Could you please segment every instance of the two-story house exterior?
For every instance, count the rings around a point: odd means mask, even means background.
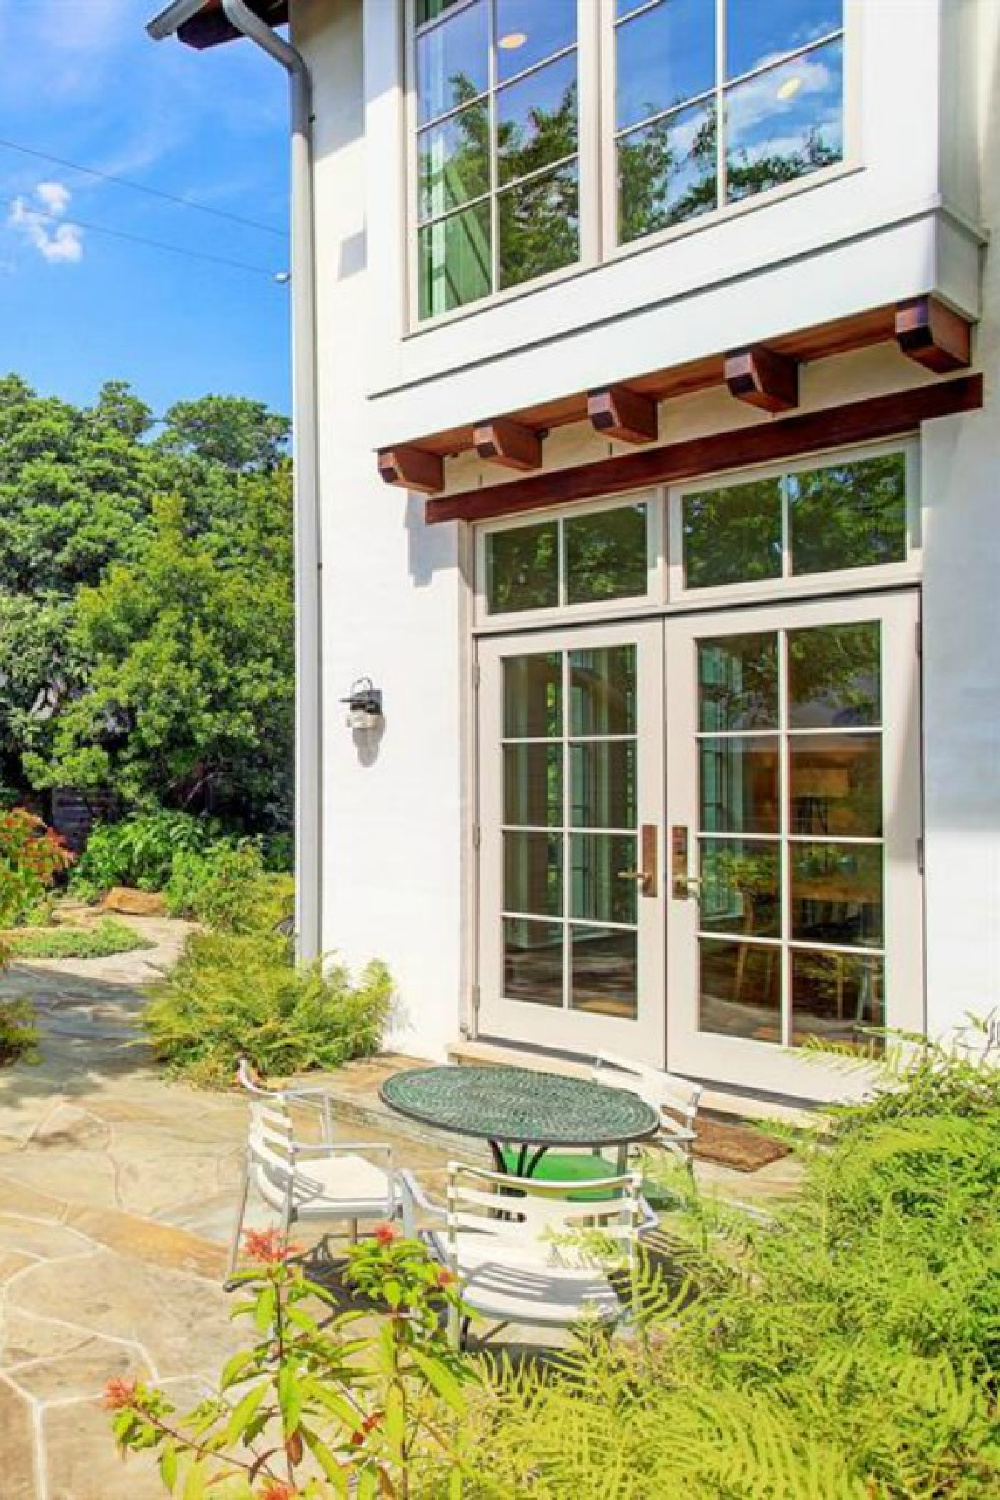
[[[988,242],[1000,215],[1000,4],[993,0],[257,0],[249,9],[289,31],[312,77],[321,596],[321,942],[355,960],[384,956],[398,984],[404,1045],[433,1058],[462,1036],[589,1057],[602,1047],[736,1090],[823,1099],[843,1089],[843,1077],[808,1054],[814,1040],[866,1046],[866,1026],[947,1035],[1000,1001],[1000,425],[997,418],[1000,276]],[[362,677],[382,691],[383,718],[372,729],[347,728],[342,697]],[[233,36],[216,0],[186,9],[181,37],[199,44]]]

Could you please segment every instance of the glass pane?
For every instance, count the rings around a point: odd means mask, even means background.
[[[717,204],[716,110],[713,102],[661,118],[618,139],[619,242],[625,243],[715,209]]]
[[[726,77],[731,78],[752,70],[784,53],[793,51],[843,27],[842,0],[753,0],[753,2],[727,6]]]
[[[520,178],[575,154],[577,150],[577,107],[576,54],[571,53],[501,90],[496,95],[498,180],[502,184]]]
[[[497,76],[501,83],[576,41],[577,0],[546,0],[540,5],[537,0],[496,0]]]
[[[572,604],[612,598],[644,595],[647,591],[647,508],[644,503],[588,515],[567,518],[564,523],[565,559],[567,602]]]
[[[490,216],[489,203],[482,203],[473,208],[421,228],[418,233],[419,285],[419,315],[421,319],[437,315],[487,296],[491,290]]]
[[[755,738],[711,738],[700,741],[700,788],[701,828],[707,832],[777,833],[779,828],[779,743],[777,737]]]
[[[616,28],[616,127],[622,129],[713,89],[715,80],[715,6],[703,0],[668,0]]]
[[[779,844],[740,840],[700,840],[701,888],[699,903],[699,925],[703,931],[730,935],[735,933],[778,938],[781,934],[780,849]]]
[[[759,1041],[781,1043],[781,952],[779,947],[704,938],[699,940],[699,1030]]]
[[[553,916],[562,915],[562,838],[544,833],[505,831],[503,835],[504,861],[504,909],[509,912]]]
[[[877,1054],[884,1050],[884,1039],[865,1035],[863,1027],[883,1027],[885,1023],[883,959],[874,957],[792,950],[792,1043],[798,1046],[811,1037]]]
[[[538,524],[490,533],[486,539],[486,591],[488,613],[498,613],[557,606],[559,602],[558,577],[558,522],[549,521]]]
[[[900,453],[787,477],[790,500],[790,536],[793,574],[802,574],[902,562],[906,556],[906,456]]]
[[[571,820],[574,827],[631,828],[636,827],[636,745],[634,740],[611,740],[571,744]]]
[[[416,52],[418,106],[418,122],[422,124],[472,99],[485,91],[488,85],[488,0],[476,0],[470,6],[455,12],[440,24],[417,38]]]
[[[505,190],[497,197],[499,250],[499,287],[508,288],[571,264],[579,258],[579,224],[577,167],[574,163]]]
[[[760,633],[705,640],[698,642],[699,726],[702,731],[715,732],[778,728],[778,639],[775,633]]]
[[[788,632],[789,702],[789,724],[792,729],[803,728],[874,726],[880,724],[880,624],[874,621],[853,624],[824,626]]]
[[[838,41],[756,76],[727,90],[725,103],[728,201],[736,201],[839,161],[843,155],[842,87],[842,44]]]
[[[595,834],[574,834],[571,840],[570,916],[596,921],[633,924],[637,921],[638,880],[624,873],[637,869],[637,839],[631,836]]]
[[[511,825],[526,825],[558,827],[562,824],[562,748],[558,745],[532,744],[508,744],[503,747],[504,775],[504,823]]]
[[[486,194],[489,189],[488,105],[484,101],[473,105],[439,124],[429,127],[418,136],[418,173],[419,215],[422,220],[440,215],[472,199]]]
[[[883,941],[882,890],[883,851],[880,846],[817,843],[791,845],[792,938],[801,941],[849,946],[880,947]]]
[[[435,19],[453,6],[462,3],[462,0],[417,0],[416,7],[416,23],[418,27],[424,23]]]
[[[504,736],[510,738],[548,738],[560,736],[562,723],[561,702],[562,695],[561,657],[559,653],[521,655],[507,658],[503,660]]]
[[[563,1005],[563,928],[561,924],[526,920],[521,918],[504,918],[503,923],[504,949],[504,994],[508,999],[559,1007]]]
[[[637,1015],[637,934],[633,931],[573,925],[571,929],[571,1007],[577,1010],[631,1019]]]
[[[881,736],[868,734],[794,736],[790,737],[790,830],[796,834],[813,836],[880,837],[882,833],[882,791]]]
[[[636,732],[636,648],[633,643],[619,646],[574,651],[570,653],[571,731],[572,735],[628,735]]]
[[[780,479],[763,479],[683,496],[682,520],[685,585],[689,588],[712,587],[781,577],[782,567],[782,504]]]

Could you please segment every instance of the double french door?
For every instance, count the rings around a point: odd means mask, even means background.
[[[603,1048],[718,1082],[820,1098],[840,1092],[843,1079],[804,1050],[814,1042],[870,1047],[872,1027],[922,1028],[919,723],[915,593],[894,594],[582,627],[479,641],[480,1033],[589,1055]]]

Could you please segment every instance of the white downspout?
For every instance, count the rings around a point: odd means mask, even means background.
[[[322,715],[321,576],[316,333],[316,297],[312,160],[312,86],[307,64],[297,49],[282,39],[241,0],[222,0],[222,9],[233,27],[258,45],[289,74],[291,115],[291,246],[294,505],[296,706],[295,711],[295,922],[297,953],[301,961],[313,960],[321,952],[322,866]]]

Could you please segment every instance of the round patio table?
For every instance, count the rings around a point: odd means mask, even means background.
[[[551,1147],[625,1147],[629,1142],[652,1137],[660,1126],[657,1111],[632,1092],[577,1078],[508,1066],[445,1066],[402,1071],[384,1081],[379,1091],[385,1103],[400,1114],[445,1131],[488,1140],[497,1172],[510,1170],[503,1149],[517,1146],[516,1176],[532,1176],[546,1153]]]

